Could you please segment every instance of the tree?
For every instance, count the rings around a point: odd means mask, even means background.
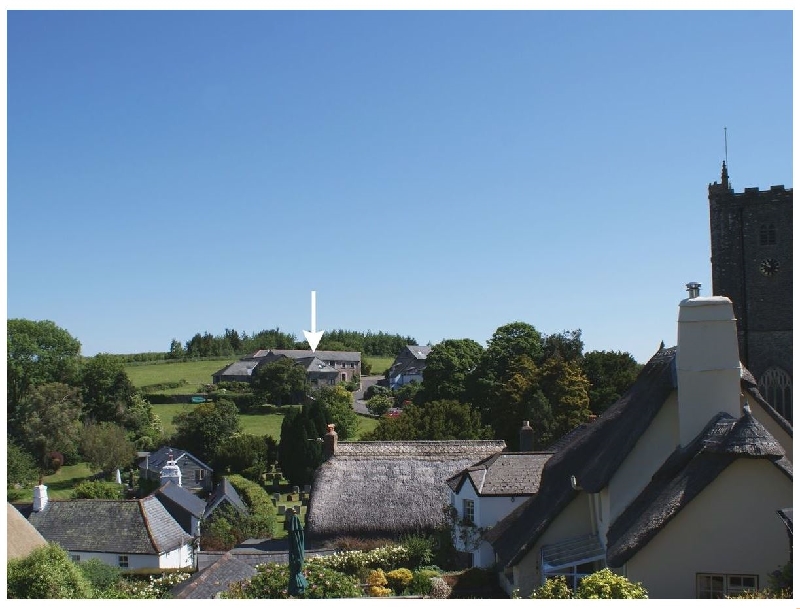
[[[56,544],[51,543],[33,550],[26,558],[9,560],[7,564],[7,599],[57,599],[62,598],[87,599],[92,597],[92,589],[87,579],[80,570],[77,563],[73,562],[65,550]]]
[[[80,372],[80,382],[87,419],[97,422],[107,421],[116,422],[123,420],[125,412],[129,407],[137,391],[125,372],[124,365],[119,359],[103,352],[85,361]]]
[[[138,392],[131,397],[128,403],[128,407],[122,415],[120,421],[121,425],[127,430],[129,439],[133,442],[137,449],[151,451],[161,442],[163,434],[163,426],[159,417],[154,411],[151,404]]]
[[[23,319],[9,319],[7,323],[7,395],[8,421],[13,421],[16,410],[25,396],[34,388],[43,384],[52,382],[71,383],[77,369],[81,343],[52,321],[34,321]]]
[[[322,387],[312,396],[323,408],[327,423],[334,423],[339,440],[345,440],[354,438],[358,432],[359,420],[357,415],[353,409],[353,399],[352,394],[340,385],[329,387]]]
[[[214,402],[207,402],[200,404],[189,412],[180,414],[174,417],[173,422],[176,428],[175,435],[175,443],[185,447],[188,451],[200,456],[204,460],[212,460],[219,446],[229,437],[241,431],[237,407],[231,400],[221,399]]]
[[[303,367],[290,358],[282,356],[280,359],[258,366],[253,373],[252,384],[254,393],[260,398],[270,403],[281,405],[285,403],[299,403],[303,401],[307,388],[306,372]]]
[[[314,471],[322,462],[322,443],[316,440],[326,434],[326,422],[321,407],[312,401],[301,408],[291,408],[282,421],[280,442],[278,452],[280,469],[284,476],[294,485],[303,485],[311,483]]]
[[[81,442],[81,452],[89,463],[104,472],[110,472],[118,468],[122,468],[132,462],[136,455],[136,446],[129,440],[125,429],[113,423],[107,422],[96,424],[89,424],[84,427]]]
[[[399,418],[382,418],[377,427],[362,439],[367,440],[393,441],[398,440],[453,440],[488,439],[492,437],[492,429],[482,425],[480,414],[468,405],[451,400],[437,400],[421,406],[413,404],[405,408]]]
[[[636,362],[632,355],[626,352],[612,351],[593,351],[585,354],[582,363],[582,369],[590,384],[589,395],[589,406],[591,411],[597,415],[601,414],[621,397],[633,384],[642,366]]]
[[[82,429],[80,420],[82,412],[82,402],[78,389],[59,383],[48,383],[35,388],[21,407],[20,437],[24,445],[35,458],[41,467],[47,467],[48,463],[47,454],[53,451],[61,452],[69,462],[77,458]]]
[[[529,356],[524,355],[513,360],[507,374],[500,386],[499,398],[490,406],[490,418],[496,437],[505,441],[510,450],[519,450],[519,431],[523,420],[528,420],[534,431],[534,449],[541,450],[548,446],[554,439],[554,420],[551,402],[541,389],[542,370]]]
[[[542,377],[541,384],[543,393],[548,397],[553,410],[553,440],[557,439],[582,423],[588,421],[592,413],[589,408],[589,383],[577,362],[566,361],[559,357],[554,357],[545,361],[542,367]]]
[[[36,481],[39,474],[39,468],[33,456],[11,439],[7,443],[7,486],[10,487],[16,484],[25,485]]]
[[[261,474],[265,472],[268,466],[275,462],[277,451],[277,442],[269,435],[257,436],[252,434],[240,433],[225,438],[218,446],[214,456],[211,460],[214,470],[220,473],[231,473],[240,474],[252,480],[258,480]]]
[[[185,355],[185,351],[183,345],[176,339],[172,339],[168,355],[168,359],[182,359]]]
[[[564,330],[563,332],[545,336],[543,340],[543,351],[542,355],[543,359],[548,359],[555,356],[559,356],[566,361],[580,361],[582,358],[583,350],[582,331],[579,329],[570,331]]]
[[[457,400],[464,400],[466,392],[468,376],[476,369],[484,351],[483,347],[475,341],[470,339],[447,339],[432,347],[426,358],[426,363],[423,373],[423,390],[426,401],[446,399]]]
[[[383,393],[377,393],[367,400],[366,405],[367,408],[370,413],[375,416],[381,416],[387,413],[389,409],[394,406],[394,400],[390,395]]]

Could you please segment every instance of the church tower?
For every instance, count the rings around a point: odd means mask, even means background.
[[[793,191],[781,185],[762,191],[757,188],[747,188],[737,194],[730,185],[727,166],[723,161],[721,182],[708,185],[710,220],[713,295],[726,296],[732,300],[737,324],[740,359],[755,377],[764,396],[788,421],[792,421],[792,253],[792,213]]]

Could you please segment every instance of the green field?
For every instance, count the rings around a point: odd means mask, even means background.
[[[125,371],[135,387],[139,388],[152,385],[184,381],[187,382],[182,387],[157,392],[167,394],[183,394],[196,392],[200,385],[212,383],[212,374],[233,362],[237,358],[220,358],[222,359],[196,361],[125,365]]]
[[[363,356],[362,359],[372,365],[370,375],[383,375],[391,366],[395,359],[391,357]]]

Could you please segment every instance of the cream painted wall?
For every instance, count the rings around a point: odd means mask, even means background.
[[[162,555],[144,554],[128,554],[128,570],[150,569],[185,568],[193,566],[193,559],[192,548],[189,544]],[[119,566],[118,560],[119,554],[111,553],[67,551],[70,557],[79,556],[82,563],[95,558],[108,565]]]
[[[463,499],[474,501],[474,521],[477,527],[487,529],[493,526],[527,499],[527,497],[482,497],[477,494],[474,487],[470,481],[465,481],[458,494],[451,492],[451,505],[456,509],[459,520],[463,517]],[[454,544],[459,551],[474,551],[476,566],[489,566],[494,563],[494,554],[485,548],[481,553],[469,548],[464,548],[461,539],[456,535],[454,539]],[[482,564],[489,560],[488,564]]]
[[[677,391],[673,391],[668,397],[651,424],[637,442],[631,452],[614,474],[609,482],[607,495],[602,498],[604,511],[602,523],[597,524],[603,540],[610,525],[638,495],[650,481],[653,474],[676,448],[678,443],[678,404]]]
[[[518,588],[522,597],[527,598],[533,590],[541,585],[542,579],[540,560],[542,546],[567,539],[592,533],[591,515],[588,494],[581,492],[576,498],[567,505],[551,524],[532,549],[514,568],[514,588]]]
[[[777,509],[792,506],[792,481],[767,460],[740,458],[722,472],[712,484],[689,504],[654,538],[626,563],[626,575],[630,580],[642,582],[652,598],[695,598],[696,573],[743,574],[757,574],[760,586],[767,584],[767,574],[789,561],[789,539],[783,522],[776,514]]]

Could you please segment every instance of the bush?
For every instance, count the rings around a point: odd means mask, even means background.
[[[413,576],[412,572],[406,568],[399,568],[386,573],[386,578],[390,587],[398,595],[402,594],[409,586],[412,580]]]
[[[570,589],[567,585],[566,579],[562,576],[552,578],[548,578],[543,585],[532,593],[530,598],[535,599],[568,599],[572,598],[572,593]]]
[[[69,557],[66,551],[56,544],[49,544],[35,550],[25,558],[17,560],[9,560],[7,564],[7,598],[14,599],[85,599],[92,598],[92,589],[89,581],[74,562]]]
[[[634,583],[623,576],[615,574],[606,568],[581,579],[574,598],[587,599],[648,599],[647,590],[639,583]]]
[[[366,579],[368,595],[372,597],[382,597],[391,595],[391,590],[386,587],[388,580],[383,570],[379,568],[375,570],[370,571]]]
[[[288,591],[289,569],[288,564],[273,563],[266,563],[256,566],[258,573],[248,582],[238,582],[230,586],[222,597],[230,599],[271,599],[290,598]],[[317,562],[307,561],[304,567],[303,572],[308,582],[308,586],[301,598],[313,599],[330,598],[346,598],[361,597],[359,582],[354,577],[338,572]]]
[[[402,545],[392,545],[375,549],[368,552],[356,551],[341,552],[331,555],[310,557],[307,562],[321,564],[327,567],[355,576],[367,569],[377,569],[390,570],[407,564],[409,556],[408,550]]]
[[[34,483],[37,481],[39,473],[34,457],[13,441],[9,440],[7,443],[7,485]]]
[[[78,563],[78,567],[96,591],[101,593],[108,590],[117,584],[121,578],[122,570],[118,567],[107,564],[96,558]]]
[[[333,548],[339,551],[349,551],[358,550],[363,552],[367,552],[381,547],[393,545],[396,543],[390,539],[363,538],[347,536],[342,536],[334,539],[332,543]]]
[[[389,409],[394,406],[394,400],[391,396],[384,394],[377,394],[367,399],[366,406],[371,415],[377,416],[381,416],[387,413]]]
[[[72,496],[73,499],[125,499],[125,489],[124,485],[113,482],[108,482],[97,480],[95,481],[86,481],[81,483],[73,489]]]
[[[402,538],[401,545],[406,548],[408,555],[407,566],[411,569],[416,569],[426,565],[430,565],[435,553],[436,543],[433,537],[422,535],[407,535]]]
[[[440,577],[431,577],[431,583],[432,587],[430,595],[432,598],[439,599],[444,599],[448,598],[451,592],[450,586]]]
[[[432,583],[431,581],[433,577],[439,577],[440,573],[438,571],[427,569],[414,570],[408,590],[410,594],[419,595],[430,595],[432,590]]]

